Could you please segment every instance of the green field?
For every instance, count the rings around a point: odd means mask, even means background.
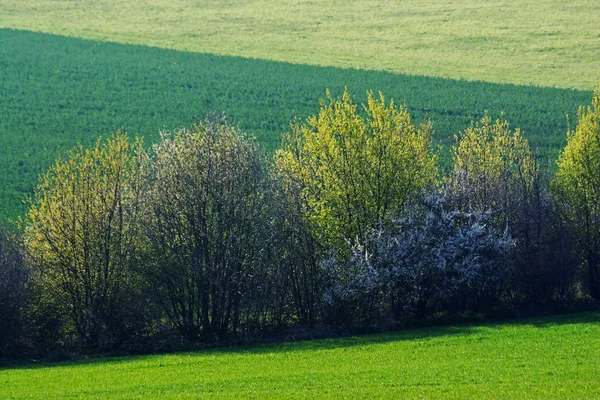
[[[0,172],[0,221],[24,214],[23,199],[31,193],[39,175],[54,161],[58,154],[79,143],[90,146],[101,135],[106,136],[119,127],[142,135],[150,142],[157,140],[161,129],[171,129],[190,124],[196,116],[202,118],[210,112],[225,112],[231,121],[253,134],[271,151],[279,146],[281,136],[294,116],[305,117],[317,111],[320,97],[324,97],[326,87],[339,95],[345,86],[361,101],[366,100],[365,90],[381,90],[388,96],[406,104],[417,122],[427,116],[433,120],[438,143],[450,145],[456,133],[481,117],[486,109],[495,117],[502,112],[513,125],[523,129],[544,160],[551,162],[565,142],[566,114],[575,115],[578,105],[591,102],[591,92],[571,90],[493,84],[401,75],[383,72],[310,66],[177,51],[90,41],[36,33],[0,29]],[[442,152],[442,161],[448,164],[447,149]]]
[[[195,1],[183,0],[99,0],[77,1],[55,0],[3,0],[0,4],[0,26],[108,41],[146,45],[189,51],[267,59],[296,63],[390,71],[396,73],[445,77],[449,78],[591,90],[600,77],[600,3],[596,0],[487,0],[458,0],[451,2],[432,0],[335,0],[331,1],[297,0],[251,0],[242,2],[226,0]]]
[[[331,397],[342,398],[600,398],[600,313],[586,313],[574,315],[532,319],[509,323],[415,329],[396,333],[239,348],[230,350],[213,350],[191,353],[98,359],[89,361],[34,365],[0,370],[0,398],[188,398],[211,397],[296,398]]]
[[[144,135],[151,144],[163,128],[174,129],[212,112],[225,112],[231,121],[258,137],[268,151],[274,151],[294,115],[302,118],[314,113],[327,87],[338,95],[346,85],[359,101],[365,100],[365,90],[382,90],[385,95],[407,104],[416,121],[428,116],[434,121],[437,143],[447,145],[441,154],[442,165],[449,166],[448,147],[456,133],[488,110],[495,117],[502,112],[512,125],[523,129],[545,165],[550,165],[565,142],[566,114],[574,116],[578,105],[589,104],[593,87],[600,78],[599,4],[596,0],[570,1],[497,0],[493,1],[460,0],[450,3],[434,1],[278,1],[254,0],[241,3],[222,0],[191,2],[185,0],[105,1],[29,0],[4,0],[0,2],[0,196],[0,222],[25,214],[24,199],[31,194],[38,175],[47,169],[59,153],[79,143],[90,146],[100,135],[107,136],[116,128]]]
[[[225,113],[231,122],[258,138],[268,152],[274,152],[293,117],[304,118],[316,112],[327,87],[337,97],[346,87],[359,103],[366,100],[366,90],[379,91],[407,106],[414,120],[432,119],[443,169],[450,165],[449,148],[455,135],[487,111],[494,117],[502,116],[525,132],[545,170],[552,170],[557,154],[566,141],[567,113],[574,127],[578,106],[590,104],[593,87],[600,81],[600,0],[458,0],[451,2],[428,0],[335,0],[331,1],[299,0],[200,1],[178,0],[0,0],[0,225],[25,214],[24,199],[31,195],[39,175],[61,154],[80,143],[86,146],[118,129],[143,135],[148,146],[158,140],[160,131],[185,126],[213,112]],[[0,368],[0,398],[186,398],[209,397],[298,398],[327,397],[364,398],[600,398],[600,312],[510,322],[426,328],[386,334],[164,355],[96,359],[54,364],[36,363]]]

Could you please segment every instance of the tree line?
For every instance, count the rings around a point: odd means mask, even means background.
[[[432,122],[414,123],[406,107],[369,92],[367,104],[357,106],[347,92],[337,99],[328,92],[318,113],[304,121],[294,121],[274,159],[262,151],[256,141],[216,115],[185,129],[161,134],[161,140],[149,150],[142,141],[119,131],[89,150],[79,146],[62,157],[42,176],[17,231],[0,233],[0,354],[47,353],[58,348],[70,351],[155,350],[177,343],[209,343],[277,335],[296,329],[323,329],[392,328],[410,320],[469,313],[518,315],[553,310],[600,298],[600,94],[597,89],[591,107],[580,107],[576,129],[567,131],[567,144],[560,155],[554,177],[542,173],[523,133],[487,115],[456,136],[451,171],[441,173],[432,140]]]

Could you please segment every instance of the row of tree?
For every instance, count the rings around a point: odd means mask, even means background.
[[[407,109],[369,93],[367,104],[359,108],[347,93],[337,100],[328,93],[317,115],[292,125],[272,163],[255,142],[220,118],[211,118],[190,128],[164,134],[149,152],[140,140],[118,132],[92,149],[76,148],[59,161],[42,177],[18,235],[0,234],[0,353],[16,349],[45,350],[58,346],[105,350],[127,345],[147,350],[178,336],[194,342],[265,335],[295,326],[347,328],[393,324],[438,313],[487,312],[502,309],[522,312],[532,306],[546,308],[600,296],[600,92],[595,92],[592,106],[580,109],[577,129],[568,132],[568,142],[559,159],[555,178],[543,177],[524,136],[505,122],[486,116],[456,137],[452,170],[441,179],[432,147],[432,123],[413,124]]]

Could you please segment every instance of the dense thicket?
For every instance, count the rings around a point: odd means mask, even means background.
[[[585,269],[586,276],[585,283],[591,295],[595,298],[600,298],[600,90],[596,90],[591,107],[580,107],[578,115],[578,123],[575,130],[567,132],[567,143],[558,160],[558,170],[553,185],[555,197],[560,204],[560,210],[577,236],[576,245]]]
[[[148,350],[180,337],[193,343],[287,332],[288,328],[312,327],[344,328],[394,326],[410,319],[466,313],[532,313],[570,305],[582,300],[599,298],[598,206],[600,198],[597,181],[600,93],[595,93],[593,108],[581,109],[576,130],[568,133],[568,144],[561,156],[551,192],[524,137],[502,120],[493,121],[488,115],[457,136],[453,166],[447,178],[440,181],[431,142],[431,123],[413,124],[407,110],[370,93],[361,111],[346,92],[339,100],[329,95],[316,116],[294,124],[272,164],[253,140],[217,116],[176,132],[166,132],[150,152],[121,132],[89,149],[77,148],[61,159],[41,178],[23,227],[24,256],[18,240],[0,234],[0,352],[16,341],[41,350],[61,346],[107,350],[134,344]]]
[[[22,249],[16,241],[17,240],[4,229],[0,229],[0,356],[6,352],[11,353],[11,347],[15,346],[19,338],[23,333],[23,316],[25,304],[29,297],[29,289],[28,285],[30,274],[25,265]]]

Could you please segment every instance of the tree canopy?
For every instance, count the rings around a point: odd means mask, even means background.
[[[341,98],[335,99],[327,91],[327,100],[322,100],[319,113],[302,122],[296,121],[283,141],[283,147],[277,154],[277,164],[287,178],[289,186],[298,190],[305,206],[306,214],[317,237],[325,243],[339,245],[348,240],[364,241],[371,230],[403,210],[423,188],[434,182],[437,176],[436,157],[430,152],[432,132],[432,125],[428,120],[418,125],[413,124],[406,106],[398,106],[391,100],[387,105],[381,92],[378,97],[368,91],[368,99],[362,114],[346,90]]]
[[[538,168],[527,141],[519,129],[511,130],[507,121],[498,119],[494,122],[488,114],[455,137],[457,143],[453,151],[453,168],[448,179],[448,189],[458,209],[466,211],[478,211],[491,212],[495,223],[505,226],[515,221],[515,213],[531,191],[538,173]]]

